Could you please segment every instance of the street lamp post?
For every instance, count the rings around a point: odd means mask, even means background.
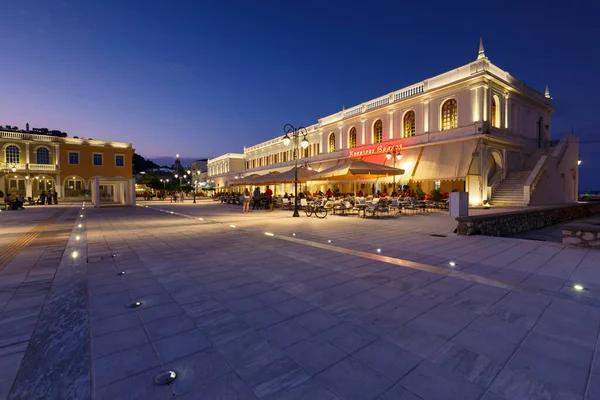
[[[293,154],[295,162],[294,192],[294,210],[293,217],[299,217],[299,210],[298,212],[299,201],[297,188],[298,184],[298,156],[299,144],[298,142],[301,135],[302,135],[302,139],[299,145],[304,149],[308,148],[309,143],[306,137],[307,132],[305,128],[301,126],[296,128],[290,124],[286,124],[283,129],[285,134],[282,140],[285,146],[288,146],[293,138]]]
[[[393,150],[389,151],[386,155],[387,160],[393,159],[393,166],[395,169],[396,163],[396,161],[400,161],[402,157],[401,150],[397,150],[395,147]],[[393,192],[397,191],[396,190],[396,185],[395,178],[396,174],[393,177]]]
[[[181,192],[182,177],[177,174],[174,175],[174,176],[176,179],[179,178],[179,192]]]
[[[196,195],[195,184],[194,182],[193,191],[193,203],[196,203]],[[190,177],[190,183],[193,178],[192,172],[191,170],[187,170],[187,173]]]

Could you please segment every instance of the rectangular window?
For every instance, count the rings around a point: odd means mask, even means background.
[[[103,155],[100,153],[94,153],[93,156],[93,165],[96,166],[102,166],[103,164]]]
[[[441,186],[441,181],[437,180],[438,181],[434,181],[434,189],[439,190],[440,190]]]
[[[79,153],[77,152],[69,152],[69,164],[74,165],[78,165],[79,163]]]
[[[116,155],[115,158],[115,166],[119,167],[123,167],[124,165],[124,156],[122,155]]]

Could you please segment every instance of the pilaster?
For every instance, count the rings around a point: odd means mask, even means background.
[[[366,134],[365,129],[365,125],[366,119],[362,118],[364,119],[359,120],[361,121],[361,145],[365,145]]]
[[[396,110],[392,110],[390,111],[389,112],[389,138],[390,140],[394,138],[393,132],[394,130],[394,111]]]
[[[27,165],[27,167],[30,162],[30,144],[28,141],[25,146],[26,154],[25,161]]]
[[[504,128],[508,130],[510,129],[509,123],[510,119],[511,100],[509,94],[505,93],[504,97],[505,97],[504,118]]]
[[[429,131],[429,110],[430,104],[429,106],[429,101],[425,101],[423,104],[423,125],[424,133],[428,133]]]

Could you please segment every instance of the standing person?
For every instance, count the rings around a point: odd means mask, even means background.
[[[181,199],[182,204],[184,201],[185,193],[183,191],[180,193]]]
[[[48,205],[52,205],[52,194],[50,189],[47,194],[47,203]]]
[[[269,211],[272,211],[273,209],[273,203],[272,192],[268,185],[267,187],[266,185],[266,190],[265,194]]]
[[[53,194],[53,198],[54,204],[58,204],[58,194],[56,190],[54,190]]]
[[[45,205],[46,203],[46,192],[43,190],[40,195],[38,199],[38,203],[42,205]]]
[[[253,210],[257,208],[261,209],[260,208],[260,191],[259,187],[256,187],[253,193]]]
[[[249,192],[248,188],[245,188],[243,195],[244,196],[243,201],[243,206],[242,213],[246,212],[250,212],[249,208],[251,197],[250,190]]]

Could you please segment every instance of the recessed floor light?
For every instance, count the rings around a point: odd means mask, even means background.
[[[131,303],[129,307],[132,308],[136,308],[141,306],[143,304],[139,301],[134,301],[136,302]]]
[[[296,236],[296,233],[293,233],[292,236]]]
[[[451,267],[455,267],[456,265],[457,264],[453,261],[451,261],[447,264]]]
[[[78,227],[81,228],[82,226],[82,224],[78,224]]]
[[[77,242],[79,239],[80,241],[80,237],[78,234],[76,237]]]
[[[329,240],[328,239],[328,243],[331,243],[333,241]]]
[[[176,379],[177,375],[174,371],[168,370],[170,371],[165,371],[159,374],[155,379],[155,383],[158,385],[167,385],[171,383]]]
[[[270,232],[265,232],[265,235],[270,236],[274,236],[274,234]]]
[[[235,226],[237,225],[230,224],[229,226],[233,228],[237,227]]]
[[[376,249],[377,253],[381,253],[381,249],[379,248]]]
[[[78,257],[78,253],[77,251],[73,251],[71,255],[73,257],[71,258],[76,258]]]
[[[573,284],[573,289],[575,289],[577,291],[582,291],[586,289],[581,285],[579,284],[575,284],[574,286]]]
[[[118,273],[118,275],[122,275],[121,276],[126,274],[126,272],[124,271],[122,271]]]

